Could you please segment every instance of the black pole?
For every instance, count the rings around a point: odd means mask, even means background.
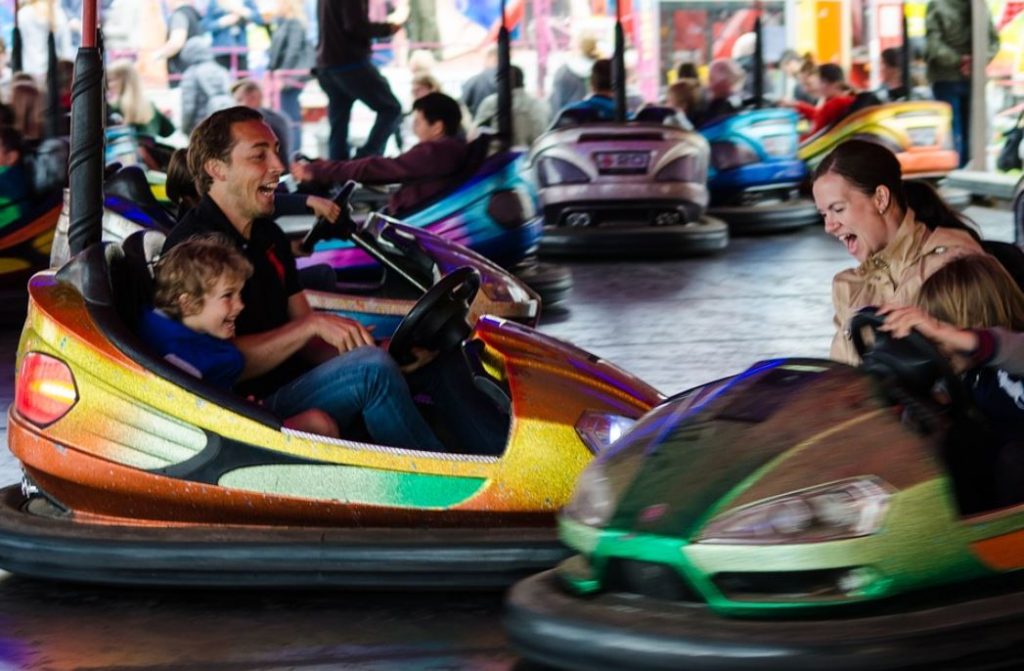
[[[616,13],[615,38],[612,73],[613,77],[613,85],[615,96],[615,122],[622,123],[626,121],[626,75],[624,59],[625,42],[623,26],[621,20],[621,0],[616,0]]]
[[[102,226],[102,185],[104,156],[103,109],[103,68],[100,51],[96,44],[97,39],[96,0],[85,0],[83,8],[83,42],[77,54],[72,92],[71,139],[69,167],[70,199],[69,244],[71,253],[77,254],[90,245],[100,241]]]
[[[754,107],[759,108],[763,107],[764,91],[764,65],[763,42],[763,28],[760,13],[755,19],[754,29],[755,39],[755,48],[753,56],[753,87]]]
[[[55,137],[61,134],[61,120],[62,112],[60,102],[57,50],[56,52],[55,34],[51,31],[48,35],[47,43],[48,53],[47,86],[47,97],[48,101],[46,133],[48,137]]]
[[[19,1],[15,0],[14,5],[14,25],[12,39],[12,61],[11,59],[12,72],[19,72],[23,70],[23,60],[22,51],[23,47],[20,30],[17,17],[19,9]]]
[[[912,55],[909,35],[908,30],[908,24],[906,12],[906,2],[902,3],[902,30],[903,38],[902,49],[901,70],[902,84],[905,92],[907,101],[911,99],[911,81],[910,72]]]
[[[512,145],[512,92],[510,46],[510,38],[505,15],[505,0],[501,1],[501,24],[498,36],[498,61],[496,75],[498,102],[498,130],[499,140],[505,150]]]

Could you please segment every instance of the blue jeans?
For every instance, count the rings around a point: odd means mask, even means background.
[[[933,92],[935,99],[950,104],[952,108],[952,129],[955,148],[959,154],[960,160],[959,166],[963,167],[969,159],[969,147],[968,136],[970,125],[970,99],[971,85],[970,81],[937,81],[932,84]]]
[[[301,135],[302,123],[301,107],[299,99],[302,90],[297,88],[283,88],[280,92],[280,105],[281,111],[289,121],[290,132],[290,148],[293,153],[302,151]]]
[[[378,444],[421,450],[442,452],[446,450],[427,424],[414,403],[409,388],[397,364],[386,352],[377,347],[363,346],[329,360],[280,388],[264,400],[266,408],[281,417],[288,417],[313,408],[321,409],[331,415],[344,428],[361,415],[373,440]]]
[[[388,139],[395,131],[401,119],[401,107],[391,90],[387,81],[370,62],[318,69],[317,78],[328,99],[328,117],[330,125],[329,158],[333,160],[347,160],[350,155],[348,133],[352,106],[358,99],[378,114],[364,146],[356,153],[356,157],[382,155]]]

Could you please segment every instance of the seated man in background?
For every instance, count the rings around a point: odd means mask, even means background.
[[[883,49],[880,55],[880,65],[879,72],[882,83],[881,87],[873,92],[881,102],[892,102],[909,99],[909,90],[903,79],[903,51],[894,47]]]
[[[347,161],[320,160],[309,162],[294,162],[291,167],[291,173],[298,182],[341,183],[353,179],[365,185],[400,184],[400,188],[390,197],[389,210],[396,215],[416,209],[421,204],[457,184],[467,157],[467,144],[460,134],[462,111],[457,101],[442,93],[434,92],[425,95],[413,102],[413,131],[420,142],[408,151],[395,158],[373,156]]]
[[[581,109],[593,110],[598,121],[613,121],[615,116],[615,102],[614,98],[612,61],[608,59],[599,59],[593,63],[589,81],[591,93],[588,97],[580,101],[566,106],[561,111]]]
[[[708,84],[705,101],[699,109],[688,111],[691,120],[695,126],[699,127],[736,113],[742,106],[742,101],[736,92],[745,77],[742,68],[730,59],[717,59],[710,64],[708,71]]]
[[[30,186],[23,162],[23,147],[22,134],[10,126],[0,126],[0,229],[20,219],[25,209],[25,202],[30,193]]]

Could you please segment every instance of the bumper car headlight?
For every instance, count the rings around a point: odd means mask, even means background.
[[[711,146],[711,162],[717,170],[722,171],[759,162],[759,158],[756,152],[750,147],[730,142],[713,142]]]
[[[655,177],[655,181],[660,182],[697,182],[702,183],[706,181],[706,171],[702,169],[702,162],[695,156],[686,156],[675,159],[663,168],[658,171]]]
[[[612,444],[635,424],[636,420],[615,414],[586,411],[581,416],[574,426],[577,433],[593,454],[599,454]]]
[[[530,295],[523,289],[514,283],[497,278],[485,281],[481,285],[481,290],[484,294],[491,302],[500,303],[522,303],[530,300]]]
[[[569,503],[562,509],[562,514],[584,525],[595,527],[602,527],[607,523],[615,509],[615,499],[611,483],[606,474],[604,466],[597,462],[592,462],[581,474]]]
[[[877,532],[882,526],[894,488],[873,475],[831,483],[764,500],[727,513],[712,520],[698,538],[698,543],[737,544],[784,544],[821,542],[865,536]]]
[[[579,168],[564,160],[550,157],[540,158],[537,167],[538,182],[544,187],[566,184],[578,184],[590,182],[589,177]]]

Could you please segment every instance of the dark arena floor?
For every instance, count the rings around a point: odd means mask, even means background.
[[[0,571],[0,671],[27,669],[207,670],[352,669],[363,671],[477,669],[484,671],[539,668],[518,660],[507,645],[500,621],[500,593],[308,591],[297,592],[171,591],[88,587],[16,578]],[[547,314],[542,330],[615,362],[668,393],[738,372],[758,360],[788,355],[825,356],[833,330],[829,280],[836,271],[854,264],[840,244],[816,227],[790,234],[734,239],[726,251],[712,257],[677,261],[603,263],[571,263],[576,283],[565,314]],[[5,407],[12,401],[14,360],[20,322],[0,326],[0,402]],[[981,226],[985,237],[1004,241],[1013,238],[1010,212],[974,206],[967,211]],[[0,454],[0,486],[20,479],[18,464],[5,449]],[[6,412],[2,428],[6,442]]]

